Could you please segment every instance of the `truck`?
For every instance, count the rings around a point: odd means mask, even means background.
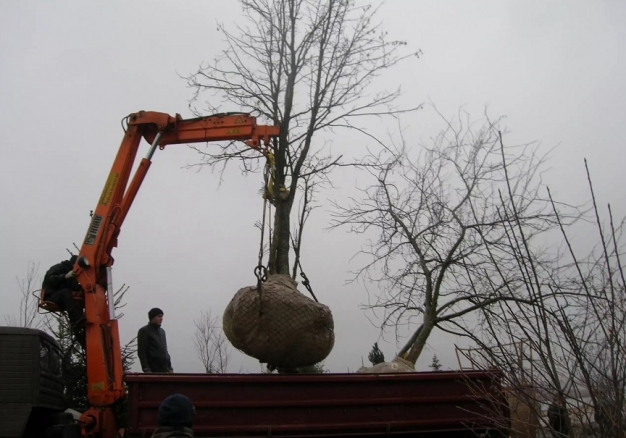
[[[80,288],[72,297],[85,316],[84,340],[88,408],[75,423],[56,406],[44,402],[42,392],[33,392],[28,420],[48,424],[49,433],[75,434],[87,438],[119,438],[121,433],[115,408],[127,398],[130,422],[124,436],[148,436],[155,427],[155,410],[167,391],[189,391],[198,411],[198,436],[352,436],[366,434],[376,436],[382,427],[385,435],[446,430],[483,431],[503,429],[490,418],[495,413],[506,418],[506,409],[501,407],[497,374],[476,375],[452,373],[387,376],[349,375],[293,376],[255,375],[123,375],[118,323],[115,313],[112,268],[114,261],[112,251],[117,245],[122,225],[151,165],[153,154],[169,145],[223,141],[241,141],[269,160],[273,154],[271,141],[281,135],[279,126],[257,124],[255,117],[244,113],[226,113],[189,119],[158,112],[139,111],[123,119],[124,135],[89,224],[73,269]],[[33,338],[29,342],[54,350],[53,340],[43,333],[31,332],[2,333],[3,337]],[[142,138],[150,145],[147,155],[140,161],[131,180],[132,171]],[[40,308],[52,312],[61,311],[54,302],[47,300],[45,288],[40,295]],[[37,387],[42,391],[50,378],[40,361],[37,375]],[[5,417],[10,418],[8,398],[0,400]],[[17,353],[17,360],[27,354],[25,350]],[[57,414],[61,422],[52,419]]]
[[[505,437],[509,426],[509,412],[500,383],[500,374],[494,370],[462,372],[449,371],[388,374],[146,374],[128,373],[123,377],[128,390],[126,402],[126,425],[115,432],[120,437],[149,437],[156,428],[157,411],[162,400],[172,393],[183,393],[191,399],[196,410],[193,429],[196,437],[298,437],[307,438],[364,436],[371,437],[404,437],[408,436],[469,438],[482,436]],[[0,438],[77,438],[82,436],[78,415],[67,411],[64,399],[60,349],[55,339],[41,330],[0,326]]]
[[[35,438],[43,437],[76,438],[80,437],[80,428],[70,413],[66,411],[64,392],[65,383],[62,376],[61,350],[56,340],[48,334],[36,329],[16,327],[0,327],[0,438]]]

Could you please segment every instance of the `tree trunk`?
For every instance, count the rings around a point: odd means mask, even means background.
[[[426,342],[428,339],[431,332],[434,327],[434,316],[430,316],[426,313],[424,316],[424,321],[420,331],[415,341],[411,347],[405,360],[407,360],[415,365],[415,364],[422,352]]]
[[[290,267],[289,259],[290,241],[290,214],[293,203],[293,199],[291,195],[285,201],[281,200],[279,196],[276,196],[274,223],[274,227],[269,257],[268,266],[269,274],[282,274],[289,275]]]
[[[286,171],[288,166],[287,155],[290,146],[289,137],[289,128],[291,109],[291,104],[293,97],[293,84],[291,81],[296,79],[290,76],[287,86],[287,95],[285,106],[285,117],[281,123],[281,130],[275,152],[274,204],[275,208],[273,234],[269,253],[268,268],[269,274],[282,274],[289,275],[290,224],[290,215],[294,198],[294,193],[286,192]],[[291,177],[297,179],[297,174]]]

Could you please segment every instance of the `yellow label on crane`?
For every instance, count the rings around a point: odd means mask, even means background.
[[[102,380],[102,382],[96,382],[91,384],[91,390],[94,391],[101,391],[105,390],[105,384]]]
[[[99,203],[100,205],[107,206],[110,201],[116,186],[119,178],[119,174],[115,172],[112,172],[107,179],[106,183],[100,198]]]
[[[242,117],[238,117],[235,121],[234,124],[240,124],[244,123],[244,122]]]

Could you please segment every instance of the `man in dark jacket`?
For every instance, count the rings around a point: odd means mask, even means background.
[[[73,255],[70,259],[62,262],[51,267],[45,274],[42,286],[42,290],[44,290],[44,299],[54,303],[62,310],[67,312],[72,326],[76,329],[84,325],[85,319],[83,313],[76,304],[73,298],[73,292],[82,290],[76,279],[76,272],[73,270],[78,256]]]
[[[143,372],[152,372],[156,373],[173,372],[171,361],[167,348],[165,331],[161,327],[163,316],[163,311],[158,308],[152,308],[148,314],[150,323],[139,330],[137,336],[138,354]]]
[[[174,394],[167,397],[160,405],[157,416],[157,429],[152,436],[152,438],[172,438],[176,437],[185,438],[193,438],[193,433],[191,429],[195,413],[195,409],[188,397],[181,394]]]

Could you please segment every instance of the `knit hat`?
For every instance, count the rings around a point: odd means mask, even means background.
[[[149,319],[150,321],[155,317],[159,315],[163,315],[164,313],[161,309],[157,308],[152,308],[148,313]]]
[[[181,394],[175,394],[167,397],[161,404],[158,410],[157,419],[157,426],[160,427],[165,426],[175,428],[180,428],[184,427],[191,428],[192,426],[194,414],[194,408],[189,398]]]

